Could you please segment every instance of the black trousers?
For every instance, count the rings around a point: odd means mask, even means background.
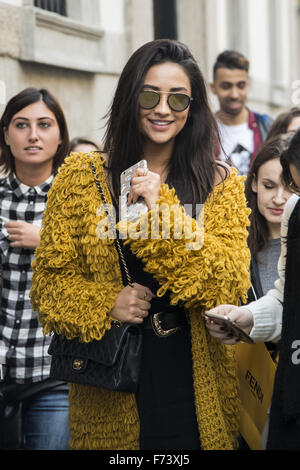
[[[192,360],[190,333],[188,323],[181,330],[165,338],[158,337],[151,328],[143,330],[143,353],[139,388],[136,395],[140,419],[140,449],[145,450],[191,450],[200,449],[200,440],[195,411],[193,383]]]

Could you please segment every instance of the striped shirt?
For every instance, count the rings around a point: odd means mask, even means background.
[[[36,187],[30,187],[24,184],[12,173],[8,177],[0,179],[0,218],[1,222],[0,239],[0,250],[3,272],[3,278],[0,319],[0,362],[5,362],[7,372],[9,380],[18,383],[36,382],[49,377],[51,357],[47,353],[51,337],[43,335],[42,329],[38,321],[36,312],[32,311],[29,295],[32,278],[32,272],[31,263],[34,257],[34,250],[30,249],[11,247],[9,241],[7,231],[3,224],[8,221],[24,221],[41,227],[43,214],[46,207],[47,195],[53,181],[53,176],[49,177],[46,181]]]

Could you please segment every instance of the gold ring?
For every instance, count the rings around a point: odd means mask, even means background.
[[[144,300],[146,300],[147,294],[147,292],[145,292],[144,296]]]

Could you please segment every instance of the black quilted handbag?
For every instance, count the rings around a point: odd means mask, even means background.
[[[94,340],[88,343],[79,342],[77,338],[69,340],[59,334],[54,334],[49,349],[49,354],[52,355],[51,368],[50,376],[59,380],[126,392],[135,392],[137,387],[139,375],[141,354],[142,339],[140,326],[134,324],[126,323],[118,327],[114,325],[104,335],[100,341]]]
[[[142,340],[142,333],[139,325],[128,323],[121,324],[113,321],[110,330],[106,331],[101,340],[94,340],[88,343],[80,342],[78,338],[70,340],[61,335],[54,333],[48,352],[52,356],[50,377],[68,382],[94,386],[112,390],[116,390],[126,392],[135,392],[137,388],[141,362]],[[126,275],[128,284],[132,286],[132,281],[129,274],[119,241],[116,237],[115,242],[124,271]],[[105,199],[100,183],[96,176],[96,170],[92,164],[93,171],[99,191],[104,203]]]

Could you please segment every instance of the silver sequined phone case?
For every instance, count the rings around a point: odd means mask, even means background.
[[[132,222],[136,220],[143,214],[149,210],[143,198],[139,198],[137,202],[128,206],[127,205],[127,200],[130,189],[130,184],[132,176],[137,168],[141,168],[147,171],[147,164],[146,160],[142,160],[137,163],[121,173],[120,182],[121,186],[120,205],[120,220],[127,220]]]

